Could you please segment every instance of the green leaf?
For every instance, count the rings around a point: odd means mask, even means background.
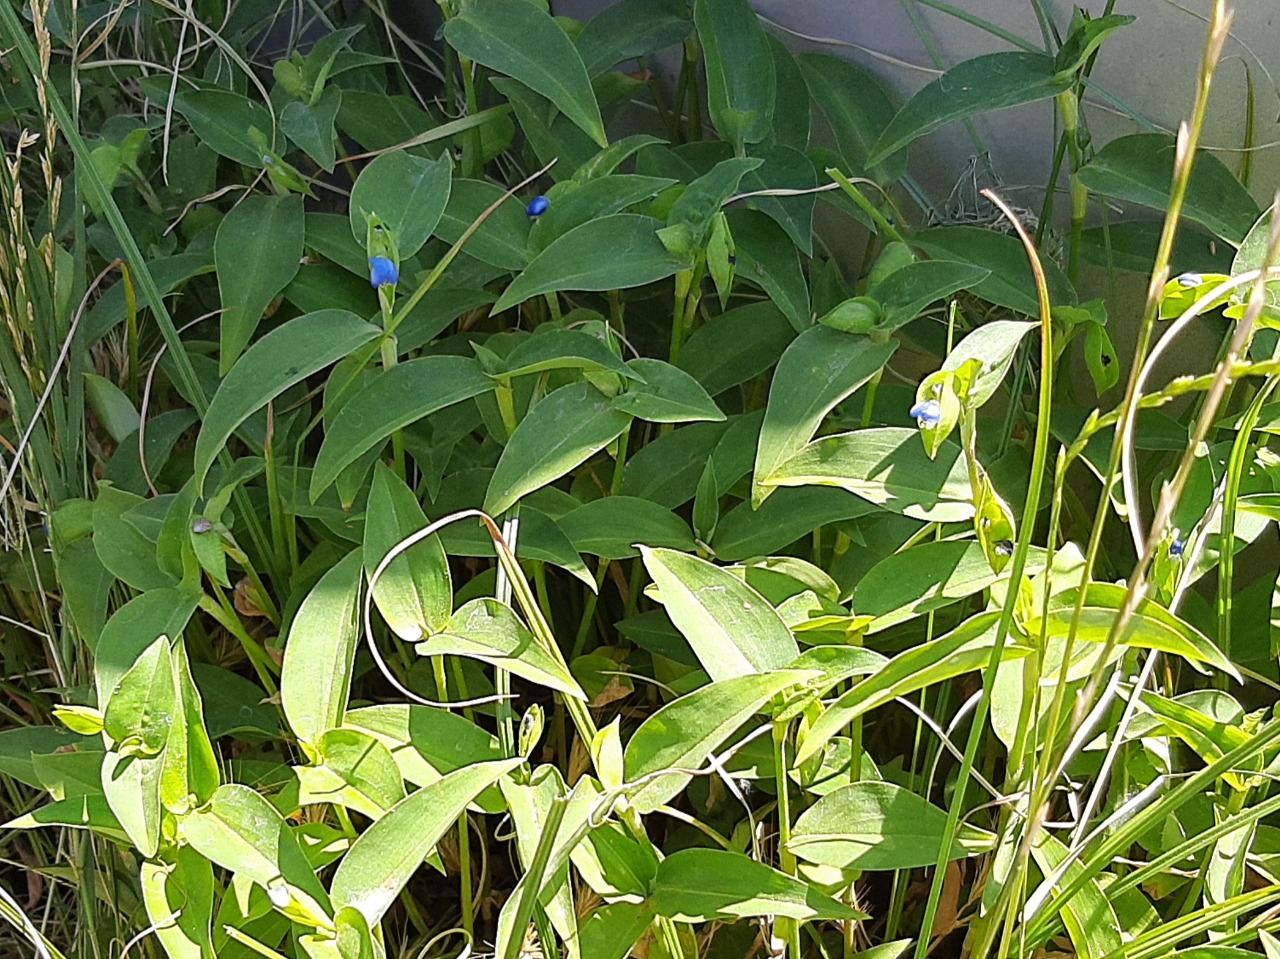
[[[29,829],[44,826],[61,826],[71,828],[89,829],[99,834],[118,841],[131,841],[116,818],[105,798],[101,796],[82,796],[45,804],[29,813],[11,820],[2,826],[7,829]]]
[[[332,567],[309,592],[294,617],[289,629],[282,666],[280,699],[283,712],[293,732],[305,744],[315,744],[325,732],[341,725],[347,704],[356,645],[360,636],[357,618],[357,604],[363,577],[361,550],[355,550]]]
[[[734,561],[772,554],[825,525],[859,517],[875,511],[875,507],[865,499],[841,489],[817,486],[792,488],[777,487],[757,509],[748,502],[740,503],[720,519],[711,543],[717,557],[724,561]]]
[[[778,307],[767,301],[732,309],[716,316],[695,330],[683,347],[678,365],[701,383],[709,395],[714,397],[771,369],[796,335],[796,331]]]
[[[868,163],[876,143],[894,118],[895,109],[883,87],[873,75],[840,57],[820,54],[804,54],[797,58],[812,97],[824,114],[835,135],[840,152],[848,164],[847,173],[866,174],[882,184],[896,182],[906,171],[906,153],[895,154],[871,169]]]
[[[157,565],[154,545],[124,517],[127,512],[144,502],[141,497],[103,484],[93,504],[93,546],[103,567],[114,576],[136,589],[146,591],[174,585],[175,579]]]
[[[652,177],[629,174],[585,176],[581,167],[571,179],[555,185],[546,193],[551,205],[536,221],[529,231],[529,255],[536,255],[565,233],[591,220],[623,212],[629,207],[651,200],[676,180],[665,177]],[[626,142],[620,141],[606,153]]]
[[[503,360],[499,368],[491,370],[493,374],[508,378],[560,369],[573,369],[588,372],[612,372],[626,378],[636,378],[637,373],[619,359],[599,337],[578,329],[548,328],[520,341]]]
[[[660,435],[627,460],[620,494],[648,500],[670,509],[678,508],[695,495],[697,485],[706,465],[727,425],[704,421]]]
[[[912,244],[925,251],[932,259],[966,263],[990,271],[990,275],[971,289],[975,296],[1030,316],[1038,316],[1040,311],[1036,290],[1036,282],[1024,249],[1017,237],[978,227],[952,226],[926,230],[912,236]],[[1043,258],[1042,262],[1052,305],[1075,304],[1076,294],[1065,274],[1051,259]]]
[[[600,143],[582,130],[549,99],[533,91],[526,85],[508,77],[494,76],[488,81],[508,102],[514,110],[520,128],[540,164],[550,164],[555,161],[548,174],[552,180],[560,181],[572,178],[579,167],[590,162],[600,151]]]
[[[504,270],[520,271],[529,264],[527,247],[531,222],[517,202],[509,200],[497,207],[466,242],[465,250],[467,255]],[[480,180],[454,179],[446,207],[435,230],[437,236],[449,244],[455,244],[486,209],[501,198],[505,191],[495,184]]]
[[[119,681],[138,659],[159,637],[166,636],[173,640],[178,639],[194,612],[199,596],[193,591],[170,588],[161,588],[144,592],[118,609],[104,627],[94,658],[94,671],[98,702],[104,705]]]
[[[982,364],[969,389],[967,400],[971,408],[976,409],[986,403],[999,387],[1010,367],[1018,346],[1026,335],[1041,325],[1035,322],[1007,320],[996,320],[984,324],[967,335],[948,355],[941,368],[946,371],[956,371],[971,359],[980,360]]]
[[[655,915],[654,907],[648,903],[615,902],[593,909],[587,916],[579,920],[579,944],[582,956],[590,956],[594,959],[623,959],[632,954],[632,948],[644,933]]]
[[[763,160],[752,157],[732,157],[719,162],[708,172],[687,185],[672,206],[668,216],[668,225],[685,224],[692,230],[695,245],[700,249],[713,217],[730,197],[737,192],[742,178],[762,165]]]
[[[404,260],[414,256],[432,235],[449,202],[452,182],[452,159],[448,156],[432,161],[401,151],[381,154],[362,170],[352,190],[349,212],[352,234],[363,249],[368,235],[368,217],[375,215],[393,236],[399,257]]]
[[[799,652],[794,636],[768,601],[733,573],[693,556],[666,549],[641,547],[644,562],[660,593],[661,600],[673,622],[690,643],[707,673],[714,681],[781,668],[793,660]]]
[[[325,171],[332,173],[336,162],[335,137],[335,122],[341,108],[343,91],[335,86],[327,86],[314,106],[295,100],[285,105],[279,115],[280,129]]]
[[[479,793],[520,764],[521,758],[471,765],[450,773],[432,785],[421,788],[397,804],[357,838],[339,865],[332,882],[332,895],[336,905],[353,907],[361,912],[371,927],[376,926],[412,876],[441,838]]]
[[[344,469],[395,432],[435,412],[493,389],[493,382],[473,358],[441,355],[416,358],[385,370],[346,402],[327,430],[312,472],[309,490],[313,503],[333,483]]]
[[[574,41],[590,77],[596,77],[621,62],[639,57],[680,44],[693,32],[685,0],[622,0],[603,9],[588,21]]]
[[[1091,190],[1102,195],[1162,210],[1167,209],[1171,200],[1176,145],[1173,137],[1162,134],[1137,134],[1113,140],[1100,150],[1078,173],[1080,181]],[[1261,212],[1251,195],[1216,156],[1205,151],[1198,151],[1181,215],[1204,226],[1220,237],[1237,246],[1243,241]]]
[[[657,281],[686,268],[688,264],[670,254],[656,234],[660,223],[652,218],[635,214],[616,214],[584,223],[559,237],[533,259],[502,295],[492,311],[501,312],[539,294],[564,290],[581,291],[604,291],[634,287]]]
[[[737,252],[737,276],[759,285],[784,314],[797,332],[801,332],[811,324],[808,285],[803,272],[798,251],[784,230],[767,215],[758,210],[732,209],[727,216]]]
[[[676,852],[660,863],[654,884],[653,898],[658,914],[683,922],[731,921],[754,916],[783,916],[799,921],[819,919],[846,920],[868,918],[866,914],[838,902],[807,883],[756,861],[741,853],[728,850],[691,848]]]
[[[940,541],[921,543],[885,557],[860,580],[856,589],[856,611],[875,618],[866,631],[873,633],[947,605],[984,590],[1000,578],[992,569],[981,544],[974,541]],[[1042,554],[1036,549],[1026,572],[1033,575],[1042,563]]]
[[[916,319],[927,306],[960,290],[973,288],[991,275],[990,270],[972,264],[941,260],[909,263],[894,271],[882,281],[868,290],[867,295],[880,303],[883,312],[875,327],[882,332],[891,332]]]
[[[375,821],[405,796],[400,771],[387,746],[368,733],[352,729],[330,729],[315,743],[318,765],[294,767],[300,783],[298,802],[302,805],[328,803],[352,809]]]
[[[398,557],[384,570],[373,588],[373,598],[384,618],[399,638],[407,642],[416,642],[425,635],[445,629],[452,611],[452,587],[448,561],[438,536],[434,535],[416,543]],[[365,567],[370,579],[377,567],[399,542],[427,526],[429,522],[414,493],[396,473],[384,464],[377,463],[366,515],[364,546]]]
[[[195,685],[185,647],[179,642],[173,646],[172,657],[173,681],[179,713],[175,715],[164,751],[161,779],[160,798],[165,808],[176,814],[181,815],[208,800],[221,783],[218,761],[205,726],[201,696]]]
[[[711,683],[668,703],[643,722],[628,742],[624,755],[625,782],[636,783],[647,780],[630,795],[631,805],[641,813],[647,813],[665,804],[680,791],[691,777],[690,773],[676,772],[660,775],[668,770],[695,770],[744,723],[784,690],[815,675],[808,671],[784,670],[740,676]]]
[[[61,726],[45,725],[27,725],[0,731],[0,773],[37,789],[47,788],[36,774],[33,760],[37,756],[54,754],[69,747],[84,748],[83,744],[92,741]],[[100,751],[100,746],[93,747]]]
[[[144,862],[141,867],[141,890],[148,917],[155,927],[155,934],[170,959],[213,959],[217,954],[214,949],[211,931],[215,887],[211,862],[188,846],[175,848],[160,860]]]
[[[214,243],[214,254],[223,311],[220,322],[220,374],[225,376],[248,344],[262,317],[271,303],[298,273],[304,245],[304,222],[302,196],[292,195],[281,197],[249,196],[226,214],[218,228]]]
[[[523,496],[552,482],[582,463],[622,434],[631,423],[631,416],[612,408],[609,398],[589,383],[580,381],[553,391],[530,410],[511,436],[496,466],[485,497],[485,512],[497,516],[509,509]]]
[[[550,765],[536,767],[527,784],[505,779],[499,783],[515,826],[517,855],[521,865],[530,876],[529,881],[539,880],[538,898],[547,917],[563,940],[569,943],[576,938],[576,922],[571,888],[568,883],[568,865],[562,861],[555,869],[539,869],[537,852],[543,841],[552,842],[564,823],[558,812],[565,807],[566,789],[559,771]],[[500,928],[505,924],[500,920]]]
[[[677,367],[658,359],[638,358],[627,362],[626,367],[640,378],[639,382],[632,383],[625,392],[613,398],[613,407],[638,418],[660,423],[676,423],[698,421],[724,421],[725,415],[693,376]]]
[[[1123,635],[1117,637],[1120,645],[1138,648],[1154,649],[1181,657],[1203,672],[1205,666],[1211,666],[1242,682],[1239,672],[1210,639],[1190,624],[1171,613],[1153,600],[1147,599],[1138,604]],[[1076,634],[1078,639],[1093,642],[1105,642],[1127,593],[1124,586],[1106,583],[1089,583]],[[1050,597],[1047,617],[1038,616],[1026,623],[1028,635],[1036,636],[1043,630],[1052,637],[1065,635],[1073,616],[1079,588],[1072,588]]]
[[[982,669],[989,661],[1000,613],[980,613],[945,636],[898,654],[880,671],[862,680],[828,707],[804,735],[798,746],[795,762],[799,764],[820,753],[828,741],[843,730],[853,719],[897,698],[974,670]],[[1026,656],[1031,650],[1010,644],[1004,648],[1005,662]]]
[[[705,65],[709,114],[717,132],[741,154],[744,144],[762,142],[771,132],[776,97],[774,61],[768,38],[747,0],[694,0],[693,13]]]
[[[811,160],[800,150],[787,146],[756,147],[755,154],[765,160],[764,165],[744,176],[741,186],[742,192],[754,192],[779,189],[801,191],[799,195],[787,196],[755,195],[749,198],[748,204],[771,218],[784,230],[791,241],[805,256],[812,256],[813,236],[813,221],[817,195],[811,191],[818,185],[817,173]],[[804,115],[807,121],[808,112],[806,108]]]
[[[897,114],[882,133],[868,162],[873,166],[882,163],[915,140],[952,121],[1053,97],[1071,87],[1075,77],[1058,71],[1052,58],[1044,54],[1017,51],[988,54],[960,63],[919,91]]]
[[[812,116],[811,97],[803,72],[797,59],[780,39],[770,34],[769,39],[774,62],[776,89],[773,128],[767,142],[788,152],[794,152],[802,156],[809,143]],[[811,176],[815,171],[805,157]]]
[[[167,742],[175,717],[177,700],[169,638],[161,636],[150,645],[110,692],[103,713],[104,730],[112,742],[150,756],[159,754]]]
[[[118,445],[137,432],[141,417],[130,399],[115,383],[97,374],[85,373],[85,398],[102,426]]]
[[[848,334],[825,326],[814,326],[802,333],[790,344],[777,365],[758,442],[754,466],[752,501],[756,507],[772,492],[766,482],[785,462],[810,441],[828,413],[881,370],[897,347],[896,341],[874,342],[866,336]]]
[[[523,0],[485,0],[468,4],[445,24],[444,38],[462,55],[496,71],[514,78],[548,99],[566,116],[602,147],[608,145],[598,105],[582,58],[564,31],[546,11]]]
[[[219,89],[179,90],[173,100],[174,107],[187,121],[200,140],[219,154],[247,166],[260,170],[263,166],[262,152],[248,133],[252,127],[269,136],[274,127],[272,117],[266,108],[241,94]]]
[[[344,721],[345,726],[369,732],[390,750],[404,779],[419,786],[427,786],[437,781],[444,775],[471,764],[501,759],[503,754],[496,737],[462,716],[441,709],[401,703],[370,706],[347,711]],[[497,807],[481,803],[489,812],[499,811],[500,797]]]
[[[1096,265],[1148,274],[1153,270],[1163,224],[1155,220],[1117,222],[1084,230],[1081,239],[1082,256],[1085,260]],[[1192,271],[1230,272],[1233,250],[1228,244],[1220,244],[1210,234],[1188,225],[1179,231],[1171,262],[1171,275]]]
[[[515,548],[517,557],[525,559],[534,559],[561,567],[576,577],[593,592],[597,590],[594,575],[587,568],[575,546],[556,521],[545,513],[532,507],[522,508],[520,536]],[[486,532],[477,530],[486,542],[483,555],[495,555],[492,541]]]
[[[887,870],[932,866],[937,862],[947,831],[947,813],[906,788],[887,782],[866,781],[849,784],[826,795],[800,816],[794,824],[787,850],[805,861],[842,869]],[[994,837],[964,825],[950,848],[948,859],[960,859],[990,848]]]
[[[1247,272],[1263,269],[1266,265],[1266,256],[1268,251],[1272,221],[1273,211],[1270,209],[1261,215],[1251,228],[1236,253],[1230,269],[1230,275],[1234,277]],[[1270,280],[1266,287],[1266,304],[1273,309],[1280,308],[1280,281]]]
[[[557,522],[578,552],[596,555],[608,560],[628,558],[638,555],[635,544],[668,547],[683,550],[694,550],[696,545],[686,523],[676,514],[652,501],[624,495],[614,495],[593,500],[562,516]]]
[[[473,658],[574,698],[586,700],[585,694],[559,658],[542,648],[509,607],[494,598],[479,598],[465,604],[453,615],[444,631],[414,646],[420,656],[455,655]]]
[[[287,389],[335,362],[379,334],[379,330],[355,315],[341,310],[324,310],[290,320],[263,337],[249,348],[223,380],[211,402],[196,442],[194,472],[197,489],[202,490],[204,481],[213,462],[235,430],[249,417]]]
[[[961,522],[973,517],[972,494],[967,470],[959,446],[945,443],[934,459],[930,459],[920,442],[917,430],[889,427],[841,433],[814,441],[787,460],[765,482],[770,486],[826,485],[846,489],[885,509],[924,521]]]
[[[615,173],[622,163],[638,153],[646,147],[668,142],[647,134],[634,134],[617,141],[602,149],[592,158],[586,161],[574,172],[573,181],[584,184],[596,178],[607,177]],[[625,1],[611,6],[606,12],[618,11],[629,5]],[[635,183],[649,178],[636,176],[624,178],[628,181]],[[657,2],[679,2],[679,0],[657,0]]]
[[[113,750],[106,753],[102,767],[102,789],[111,812],[142,857],[151,858],[156,854],[159,845],[161,813],[160,790],[161,758],[136,755],[125,756]]]
[[[190,813],[181,820],[182,837],[199,853],[216,864],[249,880],[268,892],[281,887],[287,894],[287,904],[278,907],[280,912],[297,922],[314,927],[331,926],[329,898],[306,857],[295,833],[276,809],[266,798],[248,786],[233,783],[221,786],[206,805]]]
[[[1096,879],[1088,878],[1062,906],[1062,921],[1071,939],[1076,955],[1084,959],[1099,959],[1124,949],[1125,945],[1121,930],[1125,928],[1118,919],[1104,888]],[[1066,846],[1047,832],[1041,832],[1031,847],[1031,854],[1043,875],[1058,875],[1056,870],[1070,852]],[[1084,873],[1085,866],[1075,859],[1066,869],[1059,881],[1074,882]],[[1194,954],[1196,949],[1178,950],[1179,955]]]

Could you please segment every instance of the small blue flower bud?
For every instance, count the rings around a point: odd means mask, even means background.
[[[529,217],[534,218],[538,217],[547,211],[550,205],[549,200],[544,196],[540,195],[533,198],[526,207],[526,212]]]
[[[995,543],[993,549],[997,556],[1006,557],[1012,556],[1014,549],[1014,544],[1009,540],[1000,540]]]
[[[1186,544],[1184,540],[1180,539],[1174,539],[1170,544],[1168,552],[1171,557],[1181,557],[1184,553]]]
[[[396,285],[398,281],[398,269],[394,262],[384,256],[376,256],[369,259],[370,267],[370,278],[371,284],[375,289],[388,285]]]
[[[910,409],[909,415],[916,420],[918,426],[922,429],[937,427],[942,417],[942,411],[940,403],[935,399],[929,399],[917,403]]]
[[[1201,274],[1195,273],[1183,273],[1176,278],[1179,285],[1184,288],[1191,289],[1197,288],[1204,284],[1204,278]]]
[[[196,534],[202,534],[210,532],[213,528],[213,523],[208,519],[203,517],[199,517],[192,523],[192,532]]]

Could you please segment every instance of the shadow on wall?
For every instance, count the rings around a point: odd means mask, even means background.
[[[904,100],[934,78],[942,67],[986,53],[1016,48],[1013,42],[992,34],[995,29],[1043,50],[1046,38],[1034,8],[1046,8],[1060,30],[1066,27],[1075,6],[1100,16],[1106,0],[1040,0],[951,0],[957,15],[932,8],[926,0],[752,0],[767,26],[796,52],[820,52],[844,56],[881,77]],[[1096,146],[1134,132],[1173,131],[1190,109],[1211,0],[1130,0],[1116,11],[1136,16],[1138,21],[1109,38],[1094,71],[1087,118]],[[1254,85],[1254,159],[1249,185],[1256,198],[1271,198],[1280,184],[1280,5],[1266,0],[1227,0],[1236,13],[1231,37],[1215,80],[1203,144],[1215,150],[1230,169],[1238,173],[1245,141],[1248,73]],[[980,147],[961,123],[952,124],[913,147],[912,172],[932,202],[940,208],[984,148],[1006,195],[1020,207],[1038,208],[1050,170],[1054,140],[1054,107],[1048,100],[981,117],[973,123]],[[553,12],[585,20],[610,4],[609,0],[552,0]],[[990,30],[959,18],[989,23]]]

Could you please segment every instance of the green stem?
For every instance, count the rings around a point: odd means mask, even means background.
[[[460,893],[463,928],[466,933],[468,941],[474,941],[474,896],[471,863],[469,817],[465,810],[458,823],[459,843]]]
[[[199,607],[211,616],[239,641],[254,670],[269,696],[274,696],[278,690],[275,676],[277,669],[274,662],[258,642],[251,637],[245,629],[233,607],[220,588],[216,588],[216,598],[212,598],[207,594],[203,595],[199,602]]]
[[[1230,457],[1223,500],[1220,528],[1220,554],[1218,588],[1219,647],[1228,660],[1232,660],[1233,571],[1235,547],[1235,528],[1240,485],[1245,475],[1252,434],[1265,404],[1279,381],[1272,378],[1267,380],[1251,402],[1240,422]]]
[[[1038,412],[1029,485],[1008,574],[1009,593],[1003,606],[989,660],[983,672],[983,687],[972,722],[935,868],[921,929],[932,930],[940,899],[950,853],[957,835],[978,748],[985,735],[994,685],[1016,609],[1016,599],[1025,570],[1047,464],[1052,406],[1053,352],[1051,308],[1044,272],[1032,242],[1015,219],[1015,224],[1026,248],[1036,280],[1041,317],[1041,372]],[[926,934],[918,937],[914,959],[926,959],[930,937]],[[984,958],[990,945],[990,939],[975,944],[972,954],[976,959]],[[987,925],[994,934],[995,923]]]
[[[905,243],[905,238],[880,210],[859,190],[855,184],[838,169],[833,167],[826,170],[827,175],[840,185],[846,194],[871,218],[879,231],[892,240]]]
[[[518,900],[512,928],[502,959],[518,959],[524,942],[525,932],[529,925],[542,887],[542,883],[568,803],[567,797],[554,796],[551,800],[541,834],[531,861],[521,881],[520,896]]]
[[[775,721],[773,725],[773,741],[779,836],[778,843],[778,857],[781,871],[794,877],[797,873],[797,859],[788,849],[791,825],[788,768],[785,755],[788,726],[786,721]],[[792,959],[801,959],[802,955],[800,940],[800,924],[796,919],[778,918],[775,923],[784,933]]]

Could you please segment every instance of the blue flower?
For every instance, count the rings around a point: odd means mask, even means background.
[[[1179,557],[1183,555],[1186,545],[1185,541],[1181,539],[1174,539],[1169,546],[1168,552],[1171,557]]]
[[[916,420],[918,426],[922,429],[932,428],[938,425],[942,417],[942,411],[940,403],[935,399],[928,399],[916,403],[909,411],[909,415]]]
[[[548,198],[542,195],[533,198],[526,207],[526,212],[529,217],[536,218],[546,212],[550,204]]]
[[[370,278],[371,284],[375,289],[388,285],[397,285],[399,277],[398,269],[394,262],[387,257],[376,256],[369,259],[370,267]]]

